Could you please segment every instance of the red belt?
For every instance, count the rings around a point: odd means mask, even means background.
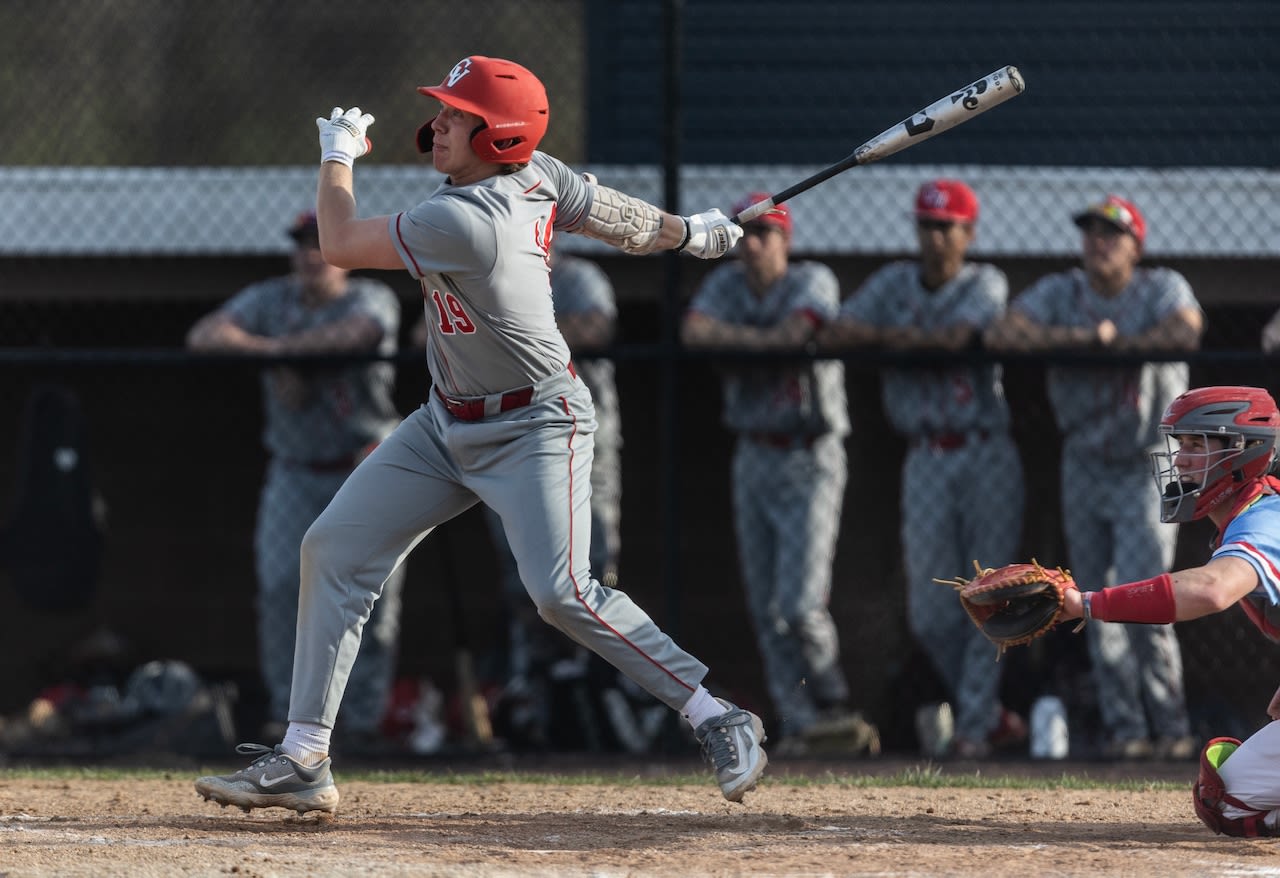
[[[985,441],[990,437],[987,430],[980,430],[969,432],[951,432],[932,434],[914,438],[913,447],[925,447],[935,451],[945,451],[954,450],[965,447],[970,441]]]
[[[486,398],[457,399],[445,396],[443,392],[436,388],[437,394],[448,412],[461,421],[477,421],[486,417],[485,406]],[[504,412],[530,405],[535,389],[532,386],[502,393],[499,404],[499,411]]]
[[[486,417],[485,404],[488,397],[477,397],[462,399],[447,396],[436,386],[436,392],[448,412],[456,418],[465,421],[477,421]],[[504,392],[499,399],[498,412],[505,412],[524,407],[532,402],[534,395],[534,386]],[[567,368],[571,376],[576,377],[577,373],[571,361]]]
[[[747,433],[746,438],[754,443],[781,450],[795,450],[812,448],[818,437],[813,435],[800,435],[769,433]]]

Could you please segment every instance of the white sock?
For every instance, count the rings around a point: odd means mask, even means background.
[[[726,707],[714,697],[700,684],[695,692],[681,709],[680,714],[695,730],[705,721],[722,715],[726,713]]]
[[[305,767],[314,767],[324,760],[328,754],[332,730],[315,723],[299,722],[290,721],[282,745],[283,752]]]

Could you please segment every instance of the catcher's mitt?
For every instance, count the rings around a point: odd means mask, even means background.
[[[1045,568],[1033,559],[1031,563],[1010,564],[996,569],[984,569],[975,561],[976,576],[972,579],[934,580],[955,588],[965,610],[982,633],[998,647],[997,660],[1008,647],[1027,643],[1045,634],[1056,624],[1066,590],[1077,587],[1069,572],[1062,568]]]

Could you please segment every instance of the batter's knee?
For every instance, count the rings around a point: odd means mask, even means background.
[[[300,558],[302,569],[332,569],[343,557],[343,543],[340,528],[329,525],[323,514],[313,522],[304,535],[300,549]]]
[[[559,586],[554,583],[527,589],[539,616],[547,623],[560,630],[572,630],[584,614],[583,599],[572,585]]]

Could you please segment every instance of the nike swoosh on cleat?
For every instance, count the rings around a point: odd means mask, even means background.
[[[745,757],[749,749],[749,742],[746,736],[738,729],[734,729],[732,733],[734,736],[737,750],[740,755],[739,762],[740,767],[737,769],[728,769],[727,773],[734,776],[739,776],[746,772],[749,767],[745,761]]]
[[[278,777],[274,779],[269,780],[265,771],[258,782],[261,787],[270,788],[289,780],[296,779],[297,775],[292,772]]]

